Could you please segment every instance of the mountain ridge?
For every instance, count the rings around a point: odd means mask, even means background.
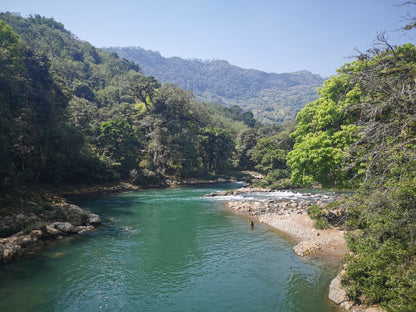
[[[295,119],[297,113],[308,103],[318,98],[317,89],[322,85],[324,78],[305,70],[289,73],[270,73],[255,69],[248,69],[233,65],[225,60],[217,60],[185,59],[177,56],[165,57],[158,51],[147,50],[139,47],[107,47],[101,49],[111,52],[116,52],[119,57],[125,58],[139,65],[144,75],[152,75],[163,83],[174,83],[185,89],[193,91],[198,100],[208,102],[218,102],[229,107],[237,105],[246,110],[251,110],[258,121],[267,124],[276,124]]]

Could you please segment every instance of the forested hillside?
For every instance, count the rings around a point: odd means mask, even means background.
[[[237,170],[256,170],[266,176],[259,184],[275,188],[287,186],[309,186],[316,182],[328,187],[348,188],[353,195],[333,205],[340,211],[342,222],[337,224],[351,231],[347,239],[350,252],[343,280],[351,299],[359,303],[381,305],[389,311],[416,311],[416,299],[416,47],[411,43],[394,47],[381,35],[377,47],[359,55],[356,60],[341,67],[336,75],[325,81],[319,92],[319,97],[301,109],[306,102],[305,88],[312,92],[321,82],[321,78],[305,73],[279,75],[239,69],[223,61],[185,61],[178,58],[164,59],[152,52],[140,51],[155,59],[153,66],[160,70],[163,62],[169,63],[166,72],[188,81],[188,73],[199,73],[198,80],[189,79],[189,88],[199,81],[198,90],[213,101],[223,101],[231,106],[225,107],[218,103],[207,104],[196,100],[193,94],[177,85],[160,81],[146,71],[145,62],[137,64],[119,57],[123,51],[139,51],[135,48],[106,52],[78,39],[55,20],[36,15],[25,18],[9,13],[0,13],[0,215],[17,217],[19,211],[9,207],[17,200],[12,192],[26,186],[116,182],[125,181],[142,186],[161,186],[172,180],[183,180],[190,177],[205,178],[229,175]],[[255,115],[268,114],[262,121],[279,122],[293,117],[297,109],[301,110],[294,122],[260,128],[252,112],[231,104],[251,103],[241,96],[265,98],[272,103],[288,100],[279,94],[288,90],[303,103],[294,110],[292,106],[274,110],[278,106],[259,104]],[[9,235],[26,228],[19,225],[0,234]],[[20,206],[26,209],[30,200]],[[45,204],[41,211],[51,208]]]
[[[288,154],[288,162],[292,169],[292,182],[305,186],[317,181],[327,186],[351,187],[356,190],[355,195],[341,204],[345,214],[346,228],[354,230],[348,236],[348,246],[351,251],[343,280],[351,298],[358,303],[369,304],[380,304],[389,311],[416,311],[416,200],[416,48],[412,43],[393,48],[382,36],[379,43],[383,45],[383,49],[375,48],[358,56],[357,60],[340,68],[337,75],[326,81],[320,92],[320,98],[306,106],[297,117],[298,124],[292,136],[295,142],[293,151]]]
[[[236,146],[239,133],[251,128],[256,123],[251,112],[245,112],[239,107],[227,108],[197,102],[191,93],[174,84],[162,84],[152,76],[146,77],[140,71],[138,65],[96,48],[87,42],[79,40],[60,23],[37,15],[24,18],[14,14],[2,13],[0,17],[1,29],[0,117],[1,121],[1,188],[12,188],[19,185],[38,183],[98,183],[125,180],[142,185],[159,185],[169,178],[201,177],[211,174],[222,174],[234,169]]]
[[[295,119],[297,113],[308,103],[317,98],[317,90],[322,84],[324,79],[307,71],[280,74],[268,73],[252,69],[245,69],[231,65],[227,61],[221,60],[204,61],[193,59],[184,59],[177,57],[164,58],[157,52],[132,47],[120,48],[105,48],[104,51],[115,52],[120,56],[138,64],[145,75],[150,75],[154,76],[163,83],[175,83],[187,90],[192,90],[199,100],[206,102],[219,102],[229,107],[237,105],[245,110],[252,111],[256,119],[264,124],[278,124]]]

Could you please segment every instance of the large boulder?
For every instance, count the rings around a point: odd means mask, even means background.
[[[18,253],[21,249],[22,248],[18,245],[15,245],[11,243],[2,243],[4,244],[0,244],[0,260],[2,260],[4,264],[5,263],[10,262]]]
[[[71,223],[67,222],[56,222],[47,226],[47,229],[55,229],[68,234],[72,233],[76,233],[74,226]]]
[[[317,241],[303,241],[293,247],[294,252],[299,256],[303,257],[314,253],[318,250],[322,249],[322,248],[321,244]]]
[[[46,225],[48,226],[45,226],[45,230],[47,234],[53,236],[57,236],[63,233],[58,229],[50,225]]]
[[[329,299],[337,304],[340,304],[349,300],[349,299],[345,290],[342,285],[341,280],[341,276],[343,272],[342,272],[336,276],[331,282],[329,286],[329,290],[328,297]]]
[[[102,222],[100,216],[96,214],[90,213],[88,216],[88,223],[91,225],[100,225]]]

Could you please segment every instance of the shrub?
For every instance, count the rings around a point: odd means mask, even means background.
[[[316,205],[312,205],[309,209],[310,215],[309,213],[310,218],[314,220],[314,227],[318,229],[327,229],[331,227],[331,225],[329,223],[325,212]]]

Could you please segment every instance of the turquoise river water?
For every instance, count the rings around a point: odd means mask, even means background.
[[[319,257],[303,259],[296,256],[292,251],[293,243],[266,225],[257,224],[250,230],[248,217],[238,216],[223,208],[221,201],[201,197],[206,193],[236,187],[235,183],[211,186],[150,190],[78,200],[77,204],[101,215],[103,224],[98,231],[60,242],[36,255],[22,259],[15,263],[0,269],[0,312],[35,311],[84,311],[237,311],[276,311],[289,312],[294,311],[323,312],[336,310],[326,297],[328,285],[336,273],[337,263]]]

